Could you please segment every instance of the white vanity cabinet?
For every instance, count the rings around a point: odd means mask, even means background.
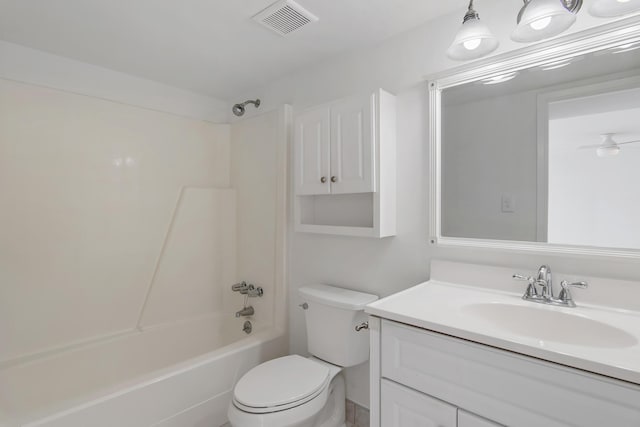
[[[385,403],[381,408],[381,426],[389,427],[500,427],[500,425],[460,409],[445,402],[385,379],[381,379],[381,401]]]
[[[451,405],[388,380],[384,379],[381,382],[381,399],[384,404],[381,408],[381,425],[387,427],[457,427],[457,408]]]
[[[296,114],[294,122],[294,143],[293,150],[295,206],[295,227],[296,231],[371,237],[387,237],[395,234],[395,152],[396,122],[395,97],[381,89],[365,96],[354,96],[305,110]]]
[[[640,427],[640,386],[454,337],[372,316],[369,322],[371,333],[371,427],[495,427],[500,426],[521,427],[564,427],[568,426],[591,427]]]

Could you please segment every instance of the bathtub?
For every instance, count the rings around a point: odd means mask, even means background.
[[[227,422],[226,411],[234,384],[250,368],[266,360],[285,355],[286,339],[282,331],[254,322],[252,334],[248,335],[242,330],[245,319],[237,319],[227,315],[213,315],[121,334],[110,338],[0,367],[0,427],[28,426],[57,427],[219,427]]]

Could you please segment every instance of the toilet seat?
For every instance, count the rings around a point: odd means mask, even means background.
[[[291,355],[269,361],[255,367],[245,374],[236,385],[234,389],[233,404],[239,409],[246,412],[258,414],[282,411],[305,404],[320,395],[328,386],[332,377],[329,367],[324,364],[296,355]]]

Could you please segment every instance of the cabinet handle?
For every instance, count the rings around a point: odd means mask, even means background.
[[[332,176],[331,178],[331,182],[334,183],[338,182],[337,181],[337,177],[336,176]]]
[[[324,176],[320,178],[321,183],[326,183],[327,180],[326,177],[324,177]]]

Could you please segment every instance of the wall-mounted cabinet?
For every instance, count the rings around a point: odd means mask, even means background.
[[[396,157],[395,153],[396,123],[395,97],[381,89],[368,96],[352,97],[309,109],[298,114],[295,120],[294,153],[295,231],[370,237],[385,237],[395,235],[395,214]]]

